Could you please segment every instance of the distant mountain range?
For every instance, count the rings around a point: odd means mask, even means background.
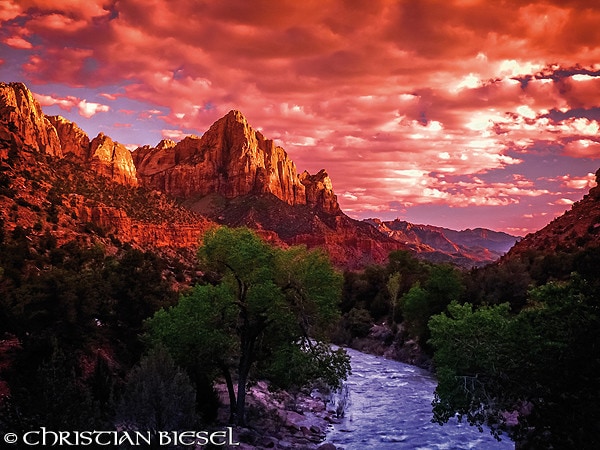
[[[217,224],[251,227],[272,242],[281,245],[303,244],[324,249],[338,267],[356,269],[385,261],[390,251],[405,250],[432,261],[454,263],[463,267],[479,266],[498,259],[516,243],[516,236],[479,228],[460,231],[426,225],[417,225],[402,221],[354,220],[341,210],[326,170],[313,174],[298,171],[285,151],[251,127],[240,111],[232,111],[217,121],[200,137],[190,136],[177,143],[164,139],[156,147],[144,146],[132,152],[102,133],[92,139],[75,124],[60,116],[46,116],[30,91],[21,83],[0,83],[0,160],[2,167],[0,186],[1,217],[8,232],[18,226],[41,229],[56,234],[59,244],[78,236],[91,242],[100,239],[107,245],[116,240],[131,245],[163,252],[195,251],[203,231]],[[570,219],[570,225],[560,232],[552,227],[552,237],[558,237],[562,246],[578,239],[596,240],[600,210],[586,206],[587,202],[574,205],[575,216],[596,215],[589,219]],[[541,245],[538,238],[528,237],[516,245],[516,250],[528,245]],[[51,222],[46,211],[49,202],[54,206]]]
[[[518,238],[511,235],[482,228],[468,229],[460,231],[435,226],[414,224],[397,219],[393,221],[382,221],[378,219],[368,219],[364,221],[376,227],[382,233],[406,245],[414,252],[430,261],[455,263],[460,266],[467,267],[483,265],[498,259],[503,255],[514,245]]]

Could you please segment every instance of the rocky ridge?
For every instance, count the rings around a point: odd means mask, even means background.
[[[137,186],[136,171],[131,154],[123,145],[112,141],[109,137],[100,134],[92,140],[75,124],[60,116],[45,116],[39,104],[25,85],[21,83],[0,83],[0,147],[6,149],[11,148],[26,149],[56,157],[71,157],[91,168],[101,175],[123,184]]]
[[[232,111],[217,121],[200,137],[189,136],[176,144],[171,141],[161,141],[157,147],[141,147],[133,152],[138,176],[144,185],[183,199],[202,197],[211,194],[218,194],[229,199],[251,194],[272,194],[280,200],[290,205],[308,205],[332,213],[341,212],[330,179],[324,169],[314,176],[304,172],[299,176],[294,163],[289,158],[285,150],[252,128],[245,117],[238,111]]]
[[[155,147],[141,147],[132,153],[102,133],[92,140],[75,124],[60,116],[44,116],[39,104],[23,83],[0,83],[0,90],[0,160],[7,162],[11,158],[13,185],[20,185],[20,195],[5,209],[15,208],[14,221],[7,217],[6,225],[12,227],[22,223],[29,228],[44,218],[24,205],[32,205],[38,212],[44,209],[43,195],[53,190],[60,219],[51,226],[60,243],[69,237],[71,231],[92,230],[147,249],[158,248],[197,249],[199,236],[214,222],[234,226],[248,226],[278,245],[305,244],[310,247],[322,247],[339,267],[359,268],[367,264],[384,262],[389,252],[404,246],[378,233],[371,227],[349,218],[340,209],[330,179],[325,169],[314,175],[304,172],[299,174],[285,151],[251,127],[240,112],[232,111],[216,122],[202,137],[189,136],[178,143],[165,139]],[[159,194],[184,202],[189,216],[182,222],[168,217],[150,221],[146,216],[154,214],[145,200]],[[44,192],[37,192],[28,174],[48,167],[43,177],[49,180]],[[114,194],[117,185],[129,190],[129,198],[136,198],[137,208],[126,201],[116,201]],[[93,188],[101,180],[107,185]],[[21,165],[13,164],[16,156]],[[79,174],[86,180],[75,180]],[[144,194],[136,193],[138,186]]]
[[[491,261],[501,254],[493,248],[491,238],[467,244],[450,236],[451,230],[393,222],[370,221],[362,222],[349,218],[340,208],[329,176],[324,169],[313,175],[305,171],[300,174],[285,151],[250,126],[246,118],[238,111],[231,111],[212,125],[201,137],[189,136],[178,142],[163,140],[156,147],[144,146],[132,152],[102,133],[92,139],[77,125],[60,116],[44,116],[41,107],[23,83],[0,83],[0,158],[6,160],[10,153],[33,152],[78,165],[91,174],[129,188],[139,187],[161,193],[180,202],[199,217],[200,226],[176,223],[152,223],[132,217],[123,205],[115,208],[110,199],[92,200],[84,195],[84,200],[77,200],[81,210],[72,213],[85,220],[138,245],[153,247],[197,247],[198,237],[208,222],[253,228],[266,238],[280,245],[304,245],[323,248],[338,267],[358,269],[374,263],[383,263],[392,250],[412,250],[422,257],[437,262],[453,262],[468,267]]]
[[[379,219],[367,219],[365,221],[387,236],[406,245],[414,252],[429,260],[437,262],[451,262],[466,268],[485,265],[498,259],[510,249],[517,242],[517,237],[505,233],[479,228],[458,231],[436,226],[414,224],[397,219],[392,221],[383,221]]]
[[[573,204],[565,213],[551,221],[548,225],[534,233],[529,234],[519,241],[506,255],[501,261],[519,257],[533,251],[549,254],[555,252],[573,252],[583,249],[600,247],[600,169],[596,171],[596,185],[579,201]]]

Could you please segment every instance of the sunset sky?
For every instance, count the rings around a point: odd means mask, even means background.
[[[75,122],[93,138],[100,131],[131,148],[145,144],[155,145],[164,137],[178,140],[189,134],[201,135],[212,123],[232,109],[241,110],[252,126],[285,148],[300,172],[327,169],[343,210],[354,218],[400,219],[461,229],[481,226],[520,235],[537,230],[582,197],[594,183],[594,173],[600,166],[600,8],[597,1],[367,0],[220,0],[0,0],[0,81],[23,81],[36,95],[46,114],[60,114]]]

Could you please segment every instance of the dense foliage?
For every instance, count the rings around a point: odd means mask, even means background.
[[[221,373],[226,381],[230,400],[231,422],[244,423],[246,389],[252,370],[281,387],[299,387],[313,380],[321,379],[336,388],[349,372],[349,359],[343,350],[334,351],[320,339],[326,336],[328,325],[336,318],[341,279],[322,252],[296,247],[284,250],[270,246],[248,229],[231,229],[224,227],[208,231],[199,252],[202,267],[211,275],[214,283],[197,286],[175,306],[158,311],[148,323],[151,339],[166,346],[178,362],[197,374],[201,373],[210,379]],[[233,384],[234,374],[237,378],[237,391]]]
[[[435,316],[429,321],[439,382],[433,406],[436,421],[444,423],[456,413],[475,426],[489,425],[494,433],[506,432],[523,448],[545,449],[598,448],[600,432],[600,347],[600,292],[598,252],[591,249],[569,256],[560,265],[552,255],[546,263],[540,255],[529,268],[534,270],[538,265],[555,267],[555,280],[546,271],[542,279],[545,283],[529,289],[524,300],[512,290],[506,290],[507,296],[512,302],[474,308],[471,304],[451,304],[447,313]],[[495,277],[510,285],[500,265],[489,273],[477,278],[493,281]],[[572,272],[567,280],[559,265],[580,269],[581,273]],[[485,295],[492,283],[486,283],[479,292]],[[531,280],[540,275],[534,271],[525,273]],[[519,286],[522,281],[516,277],[513,286]]]
[[[58,247],[52,235],[34,235],[32,229],[17,228],[3,235],[0,244],[0,326],[4,360],[0,361],[6,386],[11,395],[1,399],[0,428],[8,427],[12,432],[42,426],[58,429],[81,429],[105,426],[113,419],[115,402],[126,373],[138,361],[143,349],[139,336],[144,319],[163,306],[173,304],[178,297],[165,273],[168,264],[154,254],[125,247],[118,249],[115,254],[108,254],[103,246],[83,247],[74,240]]]
[[[430,334],[426,324],[432,315],[442,312],[451,301],[460,299],[465,289],[462,273],[455,267],[447,264],[436,264],[417,259],[406,251],[391,252],[386,266],[370,266],[361,272],[346,272],[344,277],[343,294],[341,307],[343,316],[336,334],[337,342],[351,346],[354,339],[367,337],[374,323],[386,323],[394,329],[401,325],[404,335],[415,340],[425,347]]]

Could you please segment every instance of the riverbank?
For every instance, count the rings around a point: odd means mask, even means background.
[[[234,437],[239,446],[231,447],[239,450],[288,449],[319,450],[337,450],[334,444],[324,442],[329,432],[342,421],[344,405],[339,405],[339,399],[327,392],[321,392],[317,389],[306,389],[294,394],[284,391],[271,391],[267,382],[261,381],[247,388],[247,427],[234,427]],[[346,346],[360,352],[415,366],[432,372],[433,368],[432,360],[422,349],[417,342],[409,338],[402,325],[395,330],[384,324],[374,324],[366,337],[353,339]],[[228,396],[225,384],[218,384],[216,388],[222,405],[219,410],[218,422],[226,425],[229,415]]]
[[[265,449],[286,450],[290,449],[317,450],[337,450],[333,444],[322,444],[332,424],[340,422],[339,413],[336,403],[328,392],[322,392],[318,389],[304,390],[294,395],[285,391],[270,391],[268,383],[261,381],[249,387],[247,394],[247,427],[234,427],[234,441],[239,442],[238,446],[224,447],[238,450]],[[224,384],[218,384],[216,388],[223,406],[219,409],[218,418],[218,423],[227,423],[229,414],[227,389]]]
[[[398,326],[395,331],[386,324],[375,324],[371,328],[367,336],[362,338],[353,338],[346,346],[364,353],[379,356],[423,368],[431,372],[433,371],[433,363],[431,357],[425,353],[421,346],[413,339],[409,338],[402,325]]]

